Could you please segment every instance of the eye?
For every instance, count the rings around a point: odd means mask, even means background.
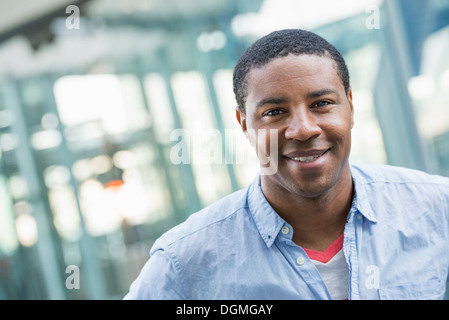
[[[273,109],[269,111],[264,114],[266,116],[275,116],[280,114],[283,112],[279,109]]]
[[[312,107],[324,107],[330,104],[331,104],[331,102],[326,100],[322,100],[320,101],[319,101],[312,105]]]

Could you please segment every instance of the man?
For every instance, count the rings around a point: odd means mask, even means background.
[[[449,179],[408,169],[385,166],[356,166],[348,164],[354,111],[347,67],[340,53],[329,43],[315,34],[301,30],[284,30],[269,34],[257,41],[243,54],[234,70],[234,89],[238,106],[236,114],[241,127],[261,158],[268,159],[253,183],[246,189],[232,194],[193,215],[158,239],[151,250],[151,257],[130,289],[126,299],[440,299],[444,297],[449,268]],[[266,166],[276,169],[264,175]]]

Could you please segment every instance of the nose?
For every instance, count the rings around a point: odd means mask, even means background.
[[[315,117],[308,109],[298,108],[297,110],[291,111],[291,116],[287,125],[285,132],[285,139],[293,139],[301,141],[306,141],[312,138],[319,136],[321,133],[321,128],[318,124]]]

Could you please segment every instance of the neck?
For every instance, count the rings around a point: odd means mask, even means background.
[[[335,240],[343,233],[347,217],[352,203],[353,193],[353,185],[349,167],[350,166],[346,166],[336,184],[330,189],[324,193],[314,197],[304,197],[293,193],[283,192],[281,197],[269,197],[265,194],[269,202],[275,211],[287,222],[294,228],[293,240],[296,244],[306,248],[319,251],[323,251]]]

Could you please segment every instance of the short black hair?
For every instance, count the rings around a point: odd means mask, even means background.
[[[245,113],[245,108],[247,93],[247,76],[251,69],[261,67],[268,63],[272,59],[290,54],[299,55],[306,55],[327,56],[335,61],[337,68],[337,72],[342,81],[346,94],[348,94],[350,87],[349,72],[343,57],[339,51],[331,44],[323,38],[312,32],[299,29],[287,29],[285,30],[275,31],[261,38],[252,44],[242,55],[235,66],[233,76],[233,88],[238,107]]]

